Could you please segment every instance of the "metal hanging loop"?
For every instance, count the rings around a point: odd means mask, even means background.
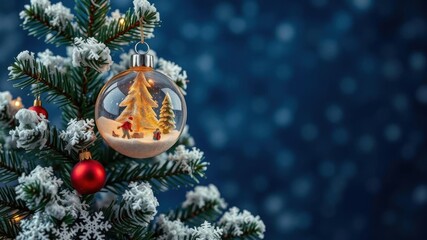
[[[146,54],[150,51],[150,47],[148,43],[146,42],[140,43],[142,42],[137,42],[134,49],[135,51],[135,53],[140,54]],[[138,46],[141,44],[145,45],[147,49],[146,50],[141,52],[142,51],[138,50]]]

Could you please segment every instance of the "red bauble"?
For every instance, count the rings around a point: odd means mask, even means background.
[[[33,107],[29,107],[28,109],[33,111],[37,113],[39,116],[44,115],[47,120],[48,118],[48,113],[46,109],[41,106],[31,106]]]
[[[97,192],[102,189],[105,184],[106,178],[106,173],[104,168],[102,164],[95,160],[90,159],[86,160],[83,160],[76,164],[71,173],[71,182],[73,187],[81,194],[92,194]]]

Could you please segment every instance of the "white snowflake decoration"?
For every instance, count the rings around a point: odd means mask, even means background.
[[[48,167],[44,168],[38,165],[27,177],[24,173],[18,180],[19,184],[15,189],[17,195],[17,199],[20,199],[26,202],[27,207],[33,209],[39,206],[44,197],[48,196],[53,197],[57,195],[61,186],[63,181],[54,176],[52,167]],[[35,185],[36,184],[40,186],[40,193],[38,196],[34,196],[34,194],[28,194],[25,190],[26,187]]]
[[[219,224],[226,233],[231,231],[233,236],[237,237],[242,236],[243,232],[243,226],[250,224],[255,224],[256,228],[259,230],[258,235],[259,238],[264,238],[264,233],[266,228],[265,225],[259,216],[254,217],[251,213],[245,210],[241,213],[237,207],[233,207],[227,212],[223,216],[220,220]]]
[[[60,138],[64,140],[68,144],[64,148],[69,152],[73,151],[78,151],[86,148],[96,140],[96,135],[93,129],[94,129],[95,124],[93,119],[81,120],[73,119],[69,121],[66,131],[61,131]]]
[[[19,121],[19,125],[13,130],[9,132],[12,137],[12,141],[16,142],[18,148],[22,148],[26,150],[31,150],[37,148],[42,149],[45,145],[49,136],[48,123],[43,114],[41,118],[35,111],[33,111],[26,109],[21,109],[16,113],[15,118]]]
[[[202,225],[198,227],[193,229],[194,231],[193,235],[195,238],[195,240],[220,240],[222,235],[223,231],[221,228],[212,226],[209,222],[205,221]]]
[[[72,21],[74,17],[69,8],[62,6],[64,5],[60,2],[49,6],[45,9],[45,13],[46,13],[48,17],[53,18],[50,20],[50,24],[55,27],[57,27],[62,30],[66,28],[68,22]]]
[[[103,222],[104,218],[104,217],[102,212],[95,212],[93,216],[89,215],[89,213],[85,211],[83,211],[79,218],[83,221],[80,223],[76,224],[74,230],[79,233],[80,239],[85,240],[95,239],[100,240],[105,239],[105,235],[103,233],[104,231],[108,231],[112,226],[110,225],[108,221]]]
[[[159,205],[157,199],[154,195],[151,185],[148,183],[143,182],[139,184],[134,182],[129,184],[129,189],[124,192],[123,197],[123,201],[125,201],[125,205],[128,212],[132,215],[136,213],[137,211],[141,211],[146,213],[150,213],[150,217],[148,215],[144,222],[140,223],[144,226],[149,222],[154,219],[154,217],[157,213],[157,209],[156,209]]]
[[[193,173],[193,169],[191,167],[191,163],[199,161],[204,157],[204,153],[198,149],[194,147],[191,151],[187,149],[186,149],[184,145],[180,145],[178,146],[177,146],[173,154],[171,152],[168,156],[168,160],[173,161],[180,162],[181,164],[180,166],[181,170],[191,175]]]
[[[222,200],[220,193],[217,188],[217,187],[212,184],[211,183],[208,187],[200,186],[195,187],[194,191],[191,191],[187,192],[186,196],[186,200],[182,203],[182,207],[185,208],[190,206],[195,205],[200,208],[202,208],[209,202],[217,201],[218,205],[215,206],[216,210],[219,210],[219,208],[226,208],[226,204],[224,200],[223,198]]]
[[[112,63],[112,59],[110,53],[110,49],[103,43],[97,42],[99,41],[92,37],[87,39],[79,38],[75,38],[74,42],[75,46],[73,50],[72,63],[74,67],[90,67],[100,72],[105,72],[109,70]]]
[[[187,84],[188,78],[186,71],[182,69],[183,68],[173,62],[160,58],[158,62],[158,65],[157,70],[161,72],[172,79],[180,88],[183,94],[186,95]]]
[[[48,234],[52,228],[54,226],[53,225],[49,220],[47,216],[40,212],[36,212],[30,219],[25,219],[20,222],[21,230],[19,234],[16,239],[19,240],[49,240],[49,236]]]
[[[74,229],[69,227],[64,223],[62,223],[60,228],[58,229],[54,228],[53,230],[52,228],[52,233],[54,234],[57,239],[64,240],[74,240],[77,233],[78,232]]]

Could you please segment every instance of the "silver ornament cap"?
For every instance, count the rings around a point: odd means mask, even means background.
[[[153,68],[154,66],[154,56],[149,54],[133,54],[131,57],[131,62],[130,66],[133,67],[146,67]]]

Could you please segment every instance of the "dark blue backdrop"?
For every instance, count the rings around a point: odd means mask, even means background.
[[[231,206],[236,205],[261,215],[267,226],[266,239],[312,240],[381,239],[427,239],[427,160],[426,156],[427,90],[426,78],[427,4],[421,0],[308,0],[304,1],[244,0],[181,0],[177,1],[154,1],[161,13],[163,24],[150,43],[160,56],[175,61],[187,70],[191,81],[188,92],[189,124],[199,147],[204,150],[211,165],[205,183],[213,182],[218,186]],[[11,85],[6,83],[8,66],[16,54],[25,49],[43,51],[47,46],[26,34],[19,26],[18,13],[27,1],[2,1],[0,9],[0,72],[2,90],[11,89]],[[163,210],[183,200],[182,191],[172,191],[173,198],[160,196]],[[133,5],[130,0],[113,0],[114,7],[124,10]],[[27,106],[31,104],[31,96],[24,100]],[[24,95],[20,90],[14,90],[14,95]],[[72,1],[66,0],[65,5],[72,7]]]

